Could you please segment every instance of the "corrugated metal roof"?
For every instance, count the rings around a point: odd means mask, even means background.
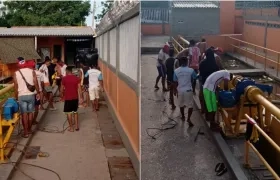
[[[34,38],[24,37],[26,38],[0,38],[0,59],[1,59],[3,63],[7,64],[12,63],[16,63],[18,57],[23,57],[26,59],[39,59],[41,58],[38,54],[35,49]]]
[[[217,1],[173,1],[173,7],[176,8],[219,8],[219,2]]]
[[[90,27],[48,27],[44,26],[46,27],[20,27],[4,28],[0,28],[0,36],[73,36],[95,36],[95,34],[94,30]]]
[[[141,22],[144,23],[156,23],[169,22],[169,13],[168,9],[156,8],[141,8]]]

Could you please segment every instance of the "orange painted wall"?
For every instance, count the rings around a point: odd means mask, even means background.
[[[108,68],[106,64],[99,60],[99,65],[101,69],[103,75],[104,83],[104,88],[108,98],[118,119],[124,130],[129,139],[134,151],[138,158],[138,160],[140,159],[139,142],[139,98],[136,92],[125,83],[122,79],[118,78],[116,74],[109,68]]]
[[[168,24],[164,24],[165,32],[163,30],[163,25],[161,24],[146,24],[142,23],[141,26],[141,31],[142,35],[169,35],[170,33],[170,25]]]
[[[220,1],[220,34],[232,34],[234,33],[235,15],[235,1]]]
[[[64,53],[64,47],[65,49],[64,42],[64,38],[62,37],[38,37],[37,40],[37,46],[38,50],[40,48],[50,48],[51,56],[50,58],[53,58],[53,46],[56,45],[61,45],[62,47],[62,55],[61,59],[63,62],[65,58]]]

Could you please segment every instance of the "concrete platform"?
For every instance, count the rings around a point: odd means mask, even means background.
[[[170,37],[168,36],[142,36],[141,39],[141,54],[158,54],[158,53],[163,46],[168,40],[169,42]]]
[[[261,76],[265,74],[265,71],[261,69],[244,69],[240,70],[240,69],[238,70],[228,70],[229,72],[236,75],[249,76]]]
[[[142,88],[141,105],[142,106],[141,113],[141,180],[191,180],[232,180],[236,178],[229,172],[220,177],[217,176],[214,170],[217,163],[223,162],[223,158],[211,137],[210,132],[204,123],[197,108],[196,107],[192,117],[192,119],[195,126],[190,129],[186,122],[182,122],[179,116],[180,114],[178,106],[174,112],[172,112],[168,103],[168,95],[160,90],[154,93],[154,85],[157,74],[157,71],[154,62],[155,55],[142,55],[141,66],[142,71],[141,84]],[[179,124],[173,129],[162,132],[156,140],[151,139],[146,132],[146,128],[160,128],[162,123],[167,121],[167,117],[161,114],[163,110]],[[198,132],[200,127],[205,134],[206,135],[199,135],[196,142],[194,140]],[[150,133],[157,133],[157,130],[151,130]]]
[[[278,70],[267,67],[266,71],[264,68],[264,64],[256,62],[253,62],[255,61],[251,59],[241,55],[237,53],[226,52],[228,53],[226,54],[241,61],[254,68],[256,68],[264,71],[266,74],[267,75],[275,80],[279,81],[280,83],[280,72],[278,73],[278,77],[277,75],[277,71]]]
[[[99,125],[96,116],[90,108],[81,108],[79,111],[80,127],[80,131],[70,132],[66,130],[64,134],[60,133],[47,133],[38,131],[34,136],[30,146],[40,146],[42,151],[47,152],[51,155],[46,158],[37,157],[37,159],[22,159],[18,166],[22,171],[35,179],[46,180],[54,180],[58,179],[55,174],[48,171],[23,165],[20,163],[28,163],[44,167],[52,170],[58,173],[62,180],[64,179],[71,180],[90,180],[94,179],[103,180],[110,180],[110,175],[106,155],[101,136]],[[66,117],[63,111],[63,103],[57,103],[58,110],[54,112],[50,112],[45,116],[42,127],[46,127],[56,129],[56,127],[62,130]],[[16,170],[11,179],[14,180],[27,180],[31,179]]]
[[[23,155],[23,151],[25,151],[27,146],[29,145],[33,138],[34,134],[30,135],[29,138],[21,138],[21,137],[17,129],[16,128],[9,142],[22,144],[16,148],[18,149],[16,150],[15,150],[10,158],[10,159],[13,163],[14,161],[16,166],[20,161]],[[2,166],[0,161],[0,179],[2,180],[6,180],[10,179],[16,167],[10,164],[2,164]],[[41,110],[38,115],[37,120],[40,124],[41,123],[45,116],[48,111],[49,110]],[[54,95],[57,91],[57,86],[53,89],[53,90]],[[33,130],[35,130],[39,125],[39,124],[35,126],[33,126]],[[43,105],[45,106],[43,107],[48,107],[48,103],[47,103]]]

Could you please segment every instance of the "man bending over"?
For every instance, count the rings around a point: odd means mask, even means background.
[[[214,72],[206,79],[206,80],[203,86],[203,93],[206,105],[207,110],[206,115],[206,121],[207,119],[210,123],[210,129],[214,131],[220,131],[220,127],[218,123],[216,122],[215,121],[215,114],[217,110],[217,103],[216,94],[217,88],[221,81],[224,80],[224,86],[225,90],[228,90],[228,80],[229,82],[231,78],[232,80],[232,75],[226,70],[222,70]]]

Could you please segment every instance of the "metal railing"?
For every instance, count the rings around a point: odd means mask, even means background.
[[[249,165],[249,148],[251,148],[270,172],[272,175],[276,180],[280,180],[280,178],[279,176],[265,159],[253,144],[248,140],[245,145],[245,164],[248,165]],[[273,148],[275,148],[278,154],[280,154],[280,148],[278,144],[273,141],[261,127],[259,127],[255,120],[248,115],[246,113],[245,115],[248,121],[252,124],[254,128],[256,128],[259,133],[271,144]]]
[[[227,40],[226,41],[231,47],[232,53],[236,53],[237,52],[241,54],[244,58],[239,60],[243,60],[247,63],[257,68],[262,69],[269,74],[275,76],[279,77],[279,72],[280,66],[279,68],[280,60],[280,52],[270,49],[251,43],[241,40],[228,36],[226,36]]]
[[[179,35],[178,34],[177,38],[172,37],[171,39],[176,53],[178,53],[185,49],[189,47],[189,41],[188,41],[181,36]]]

